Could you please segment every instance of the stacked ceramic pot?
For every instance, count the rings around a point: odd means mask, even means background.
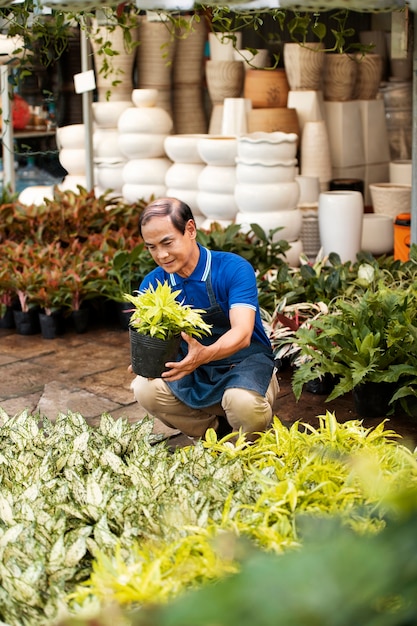
[[[243,57],[236,61],[234,54],[235,50],[241,48],[242,37],[242,33],[238,32],[228,33],[218,33],[210,32],[208,35],[210,58],[206,61],[205,70],[205,76],[207,85],[207,89],[211,104],[211,112],[209,126],[209,134],[217,134],[221,133],[221,124],[223,113],[223,103],[225,98],[241,98],[243,90],[245,70]]]
[[[166,137],[164,144],[165,151],[172,163],[166,172],[165,178],[165,182],[167,189],[166,193],[168,197],[174,197],[186,203],[191,208],[198,227],[205,219],[199,208],[197,201],[198,187],[198,178],[205,165],[198,152],[197,147],[199,138],[206,135],[192,134],[179,134],[177,135],[170,135]]]
[[[92,103],[92,110],[94,123],[93,140],[94,166],[94,171],[97,193],[100,195],[109,190],[117,196],[121,195],[123,184],[123,168],[127,160],[119,148],[119,132],[117,126],[119,118],[123,111],[130,107],[132,103],[131,99],[124,101],[100,101]]]
[[[205,165],[198,178],[198,186],[197,203],[200,211],[206,218],[201,227],[209,230],[214,222],[225,228],[233,222],[238,211],[238,207],[235,199],[236,173],[237,138],[233,136],[215,135],[208,135],[199,139],[197,146],[199,154]]]
[[[298,138],[296,134],[277,132],[271,133],[257,132],[242,136],[237,139],[237,153],[235,199],[238,209],[235,222],[241,225],[241,230],[248,232],[253,224],[258,224],[268,235],[270,230],[280,228],[273,236],[274,241],[285,240],[290,243],[290,249],[286,255],[287,262],[294,266],[298,265],[303,248],[300,237],[302,222],[302,215],[298,205],[300,189],[295,178],[297,174],[297,164],[296,155]]]
[[[71,190],[78,193],[78,184],[86,189],[86,161],[85,138],[85,128],[83,124],[70,124],[72,125],[63,126],[57,129],[56,138],[57,136],[57,146],[59,151],[58,158],[60,163],[67,173],[63,180],[58,186],[60,190]]]
[[[141,200],[148,202],[152,196],[166,196],[165,174],[171,164],[165,153],[164,144],[166,138],[170,133],[173,127],[173,122],[171,117],[165,109],[155,106],[158,90],[138,89],[132,91],[132,100],[135,105],[124,110],[118,121],[118,148],[126,160],[122,174],[123,179],[122,194],[125,201],[131,203]]]

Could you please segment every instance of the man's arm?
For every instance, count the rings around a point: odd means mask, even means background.
[[[204,346],[195,339],[183,334],[183,338],[188,344],[188,353],[184,359],[178,362],[170,362],[166,364],[169,370],[161,375],[165,381],[172,381],[177,380],[192,372],[201,365],[230,356],[240,350],[246,347],[250,344],[255,322],[255,311],[251,308],[244,306],[237,306],[230,309],[229,316],[231,328],[214,343],[208,346]]]

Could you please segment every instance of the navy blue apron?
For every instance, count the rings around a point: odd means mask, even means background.
[[[191,408],[205,408],[221,402],[225,389],[230,388],[244,388],[258,393],[264,397],[270,383],[274,368],[274,361],[272,349],[264,344],[254,342],[249,346],[226,358],[202,365],[190,374],[177,381],[167,383],[173,394],[181,401]],[[210,306],[202,316],[207,323],[212,325],[212,334],[199,340],[203,345],[210,345],[227,332],[231,328],[229,320],[217,302],[214,294],[209,273],[206,283]],[[184,340],[181,345],[181,350],[178,360],[182,359],[186,354],[189,346]]]

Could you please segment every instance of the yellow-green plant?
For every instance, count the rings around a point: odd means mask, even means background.
[[[167,282],[162,283],[158,282],[157,286],[150,285],[148,289],[138,293],[138,295],[125,294],[125,300],[132,303],[134,307],[130,320],[130,326],[141,334],[149,335],[161,339],[169,339],[184,332],[188,335],[200,338],[210,333],[211,326],[205,322],[201,316],[205,311],[201,309],[194,308],[177,300],[181,290],[173,291]]]

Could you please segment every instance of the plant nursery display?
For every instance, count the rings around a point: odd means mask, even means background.
[[[172,451],[152,430],[152,420],[147,418],[132,424],[104,413],[97,427],[90,427],[79,413],[61,413],[52,423],[26,411],[11,418],[2,410],[1,453],[0,533],[1,581],[4,591],[0,608],[1,621],[12,626],[52,626],[67,618],[92,620],[118,607],[127,612],[122,623],[132,624],[132,609],[165,604],[191,590],[228,578],[245,568],[239,544],[252,555],[257,551],[280,559],[287,554],[298,554],[300,561],[296,576],[302,576],[304,541],[308,545],[308,536],[324,523],[338,520],[354,541],[383,542],[391,505],[398,515],[400,503],[414,497],[417,479],[415,454],[396,440],[396,435],[382,424],[369,430],[356,420],[339,425],[332,413],[319,418],[316,427],[296,423],[289,429],[276,418],[270,430],[250,445],[240,436],[233,446],[227,437],[219,442],[213,430],[208,432],[205,441]],[[381,618],[407,610],[407,588],[399,588],[394,608],[389,602],[390,589],[383,585],[381,595],[372,610]],[[368,563],[370,576],[380,573],[377,565]],[[393,561],[393,586],[400,564]],[[410,548],[407,540],[404,549],[410,566]],[[403,552],[389,551],[403,563]],[[364,593],[368,581],[364,578],[361,586]],[[348,616],[353,603],[346,602]]]

